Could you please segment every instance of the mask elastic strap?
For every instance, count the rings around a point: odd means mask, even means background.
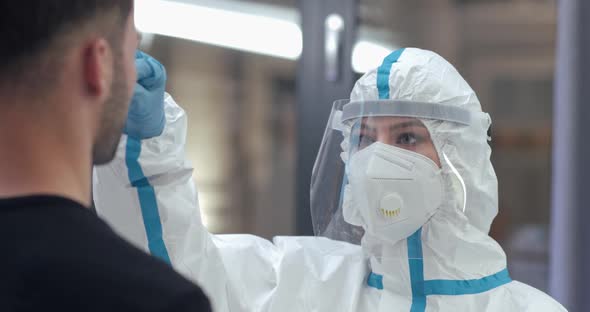
[[[463,190],[463,205],[462,209],[463,213],[465,213],[466,205],[466,187],[463,179],[456,168],[455,167],[449,159],[447,155],[443,151],[443,156],[445,160],[449,165],[451,169],[452,173],[453,172],[460,182]]]

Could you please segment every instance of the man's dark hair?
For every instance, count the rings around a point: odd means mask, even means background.
[[[9,86],[22,88],[25,83],[30,88],[37,88],[43,86],[43,81],[49,83],[55,70],[59,70],[60,54],[67,45],[67,38],[87,27],[96,27],[110,41],[120,39],[125,24],[133,6],[133,0],[21,0],[17,1],[0,1],[0,10],[2,16],[0,20],[0,39],[2,43],[0,49],[0,89]],[[108,42],[116,46],[118,42]]]

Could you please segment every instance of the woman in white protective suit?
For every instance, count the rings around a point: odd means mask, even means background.
[[[490,117],[482,111],[475,93],[451,65],[435,53],[413,48],[397,50],[384,59],[381,66],[367,73],[357,81],[349,100],[335,102],[312,177],[312,213],[316,234],[323,237],[277,237],[272,242],[250,235],[210,235],[201,223],[196,191],[191,180],[192,169],[184,152],[186,116],[168,95],[165,99],[166,126],[161,136],[141,141],[124,137],[114,163],[96,169],[94,191],[96,210],[123,235],[145,250],[166,261],[204,288],[218,311],[566,311],[562,306],[544,293],[510,278],[503,249],[487,234],[497,211],[497,180],[491,164],[487,132],[491,123]]]

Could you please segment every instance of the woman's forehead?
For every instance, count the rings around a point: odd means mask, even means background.
[[[372,117],[366,117],[362,118],[361,124],[362,128],[382,128],[386,127],[389,128],[393,128],[404,127],[402,128],[411,127],[425,127],[423,123],[417,118],[410,117],[388,116],[374,116]]]

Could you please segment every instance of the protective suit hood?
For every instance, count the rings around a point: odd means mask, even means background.
[[[366,73],[356,82],[348,101],[336,101],[320,149],[312,177],[311,209],[316,234],[359,244],[359,229],[351,229],[342,218],[343,181],[336,179],[331,182],[327,175],[344,177],[344,164],[333,164],[333,154],[338,152],[346,165],[349,156],[352,125],[342,118],[343,108],[349,104],[361,105],[363,110],[369,110],[371,105],[383,107],[377,114],[383,114],[384,108],[390,107],[396,111],[388,114],[394,116],[418,117],[428,129],[442,165],[448,189],[445,206],[460,205],[470,224],[485,234],[489,232],[491,224],[498,211],[497,180],[490,158],[491,149],[488,143],[488,133],[491,123],[489,115],[483,112],[476,94],[452,65],[434,52],[413,48],[406,48],[394,52],[386,58],[381,66]],[[333,168],[339,165],[343,168]]]
[[[428,121],[424,122],[429,129],[440,159],[445,159],[445,155],[455,167],[462,178],[466,188],[465,214],[471,224],[483,232],[488,233],[492,222],[498,211],[498,202],[497,179],[490,159],[491,149],[488,143],[488,130],[491,124],[491,120],[488,114],[482,112],[480,103],[475,93],[454,67],[443,58],[434,52],[413,48],[407,48],[393,53],[400,56],[394,63],[392,57],[381,66],[368,72],[356,82],[350,96],[351,101],[362,101],[377,100],[387,97],[388,99],[441,104],[464,109],[471,113],[471,125],[467,127],[458,127],[455,123]],[[389,65],[389,75],[384,79]]]

